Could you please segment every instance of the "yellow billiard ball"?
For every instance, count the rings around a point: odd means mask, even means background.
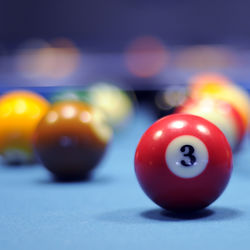
[[[10,164],[28,163],[34,160],[33,150],[32,143],[32,139],[33,133],[37,125],[40,120],[45,114],[50,106],[48,102],[41,96],[33,92],[29,91],[20,90],[16,90],[3,94],[0,98],[0,153],[2,154],[5,161]]]

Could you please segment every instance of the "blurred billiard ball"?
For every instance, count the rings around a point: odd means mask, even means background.
[[[52,103],[69,100],[76,100],[88,103],[92,106],[96,107],[99,109],[101,109],[106,116],[107,120],[111,127],[115,129],[120,128],[128,121],[131,116],[133,112],[133,105],[132,100],[128,94],[124,91],[118,87],[112,84],[108,83],[100,82],[101,83],[96,83],[85,89],[80,89],[64,90],[56,92],[50,99]]]
[[[221,78],[215,78],[208,80],[200,80],[203,76],[198,76],[193,78],[191,82],[189,87],[190,91],[190,97],[195,99],[210,98],[215,98],[230,103],[237,110],[241,117],[243,121],[245,130],[247,129],[249,122],[249,97],[247,92],[239,86],[235,84],[228,80]]]
[[[45,167],[58,178],[68,180],[81,179],[89,175],[89,174],[98,164],[102,158],[111,139],[112,135],[112,130],[105,120],[105,115],[98,109],[80,101],[63,101],[54,104],[46,115],[38,125],[34,135],[34,146],[39,158]]]
[[[21,91],[13,91],[3,94],[0,98],[0,151],[3,156],[4,161],[10,164],[16,164],[29,163],[33,161],[34,157],[32,143],[32,137],[35,129],[38,123],[45,114],[49,108],[49,103],[41,96],[33,92],[29,91],[19,90]]]
[[[129,119],[133,113],[133,104],[131,99],[127,93],[115,85],[103,82],[101,82],[92,85],[88,90],[88,94],[81,98],[86,98],[86,101],[92,105],[102,110],[105,114],[107,118],[109,124],[115,129],[123,127]]]
[[[240,115],[233,105],[224,101],[212,98],[206,98],[202,99],[189,99],[180,106],[176,111],[176,113],[182,113],[191,114],[195,115],[200,116],[208,120],[217,126],[223,132],[227,139],[233,151],[239,148],[240,143],[241,143],[246,132],[244,128],[244,123]]]
[[[177,107],[183,104],[183,103],[187,98],[187,89],[182,86],[176,85],[177,86],[172,86],[162,90],[157,91],[155,94],[153,101],[154,101],[154,105],[156,116],[159,118],[174,113]]]
[[[189,86],[190,84],[191,93],[194,91],[198,90],[201,87],[205,86],[209,86],[209,87],[211,90],[215,88],[216,89],[218,85],[222,85],[227,86],[225,85],[231,84],[231,80],[225,76],[221,74],[215,73],[202,73],[194,75],[188,80]]]
[[[220,196],[229,181],[232,169],[232,154],[231,149],[223,133],[212,123],[200,117],[187,114],[175,114],[164,117],[153,124],[143,135],[137,147],[135,155],[135,170],[139,183],[144,191],[155,203],[164,208],[169,210],[186,212],[201,209],[209,205]]]

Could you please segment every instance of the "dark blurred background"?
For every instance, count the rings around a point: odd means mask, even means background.
[[[125,1],[113,0],[99,1],[95,0],[89,1],[76,0],[72,1],[60,0],[42,1],[28,0],[24,1],[10,0],[0,0],[0,86],[43,86],[84,85],[99,81],[110,81],[119,85],[124,88],[150,89],[173,84],[186,83],[192,74],[206,71],[222,73],[248,88],[250,80],[250,14],[250,1],[242,0],[238,1],[226,0],[217,1],[151,0],[129,0]]]
[[[243,0],[237,1],[228,0],[214,1],[202,1],[194,0],[190,1],[180,0],[160,0],[156,1],[150,0],[110,0],[102,1],[94,0],[90,1],[76,0],[72,1],[62,0],[41,1],[29,0],[24,1],[10,0],[1,0],[0,5],[0,43],[5,48],[9,50],[13,49],[19,44],[30,38],[52,39],[56,37],[66,37],[71,39],[79,46],[98,51],[121,51],[134,37],[146,34],[159,37],[168,45],[215,44],[223,44],[248,47],[250,43],[250,1]]]

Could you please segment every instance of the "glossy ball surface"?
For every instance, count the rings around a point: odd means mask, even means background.
[[[33,153],[32,138],[34,131],[38,123],[48,110],[50,105],[43,97],[33,92],[27,91],[13,91],[5,94],[0,97],[0,151],[4,158],[6,162],[10,164],[14,164],[27,163],[33,161],[34,155]]]
[[[46,168],[50,171],[57,177],[63,179],[80,179],[88,175],[90,171],[95,168],[102,158],[105,152],[112,135],[112,130],[106,123],[104,115],[99,110],[79,101],[67,101],[55,103],[39,124],[35,132],[34,139],[34,145],[39,158]]]
[[[204,82],[191,84],[190,89],[190,96],[195,99],[204,98],[216,98],[220,100],[222,100],[229,103],[234,106],[235,109],[237,110],[241,117],[243,121],[244,125],[244,129],[247,130],[248,125],[249,121],[249,97],[247,92],[240,87],[230,82],[216,82],[216,83],[207,81],[209,82]]]
[[[242,141],[245,134],[244,123],[240,115],[236,109],[231,104],[217,99],[209,98],[205,98],[203,99],[189,99],[180,106],[176,111],[176,113],[182,113],[191,114],[195,115],[200,116],[208,120],[217,126],[223,132],[227,139],[233,151],[237,149]]]
[[[132,101],[125,91],[122,90],[118,87],[114,85],[102,82],[92,85],[88,90],[88,94],[82,97],[87,99],[85,100],[92,105],[102,110],[105,114],[110,125],[114,128],[119,128],[123,126],[129,119],[132,115],[133,111],[133,105]]]
[[[232,154],[230,146],[222,132],[214,125],[208,121],[200,117],[187,114],[173,114],[165,117],[157,121],[144,133],[137,147],[134,161],[137,178],[144,192],[158,205],[166,209],[176,211],[191,211],[200,209],[206,207],[218,198],[225,188],[230,178],[232,169]]]
[[[63,101],[72,101],[76,100],[88,103],[92,106],[96,107],[99,109],[101,109],[106,116],[107,121],[113,129],[119,128],[123,126],[128,121],[131,116],[133,112],[133,104],[131,99],[127,93],[118,87],[114,85],[107,83],[103,82],[99,82],[92,85],[86,89],[71,89],[56,92],[52,95],[50,99],[52,103]]]

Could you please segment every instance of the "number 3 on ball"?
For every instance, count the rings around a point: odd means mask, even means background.
[[[202,173],[205,169],[207,165],[208,159],[208,152],[206,147],[204,143],[199,139],[193,136],[188,135],[184,135],[176,138],[171,141],[167,147],[165,155],[167,166],[174,175],[184,178],[192,178],[197,176]]]
[[[185,145],[181,147],[180,151],[183,152],[184,152],[184,156],[186,156],[190,158],[190,163],[186,163],[186,161],[184,160],[181,161],[181,164],[184,166],[188,167],[193,165],[196,161],[196,157],[193,155],[194,151],[194,147],[190,145]],[[188,151],[186,154],[185,152],[187,147]]]

